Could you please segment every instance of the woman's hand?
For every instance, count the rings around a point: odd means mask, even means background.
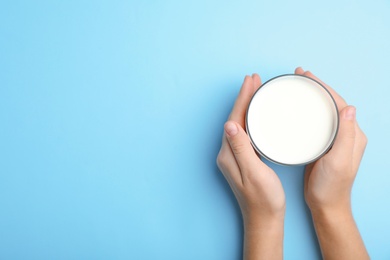
[[[322,83],[334,97],[339,110],[340,121],[338,134],[331,150],[324,156],[315,162],[306,166],[305,183],[305,198],[309,207],[312,211],[321,210],[332,210],[345,208],[350,206],[350,197],[352,186],[358,170],[367,142],[367,138],[360,128],[355,117],[356,111],[353,106],[348,106],[344,99],[338,95],[335,91],[316,77],[310,71],[304,72],[301,68],[297,68],[295,73],[304,75],[314,79]]]
[[[360,128],[356,120],[356,109],[352,106],[348,106],[344,99],[337,94],[334,90],[320,80],[309,71],[304,72],[301,68],[297,68],[294,73],[307,76],[321,82],[333,96],[338,106],[340,122],[338,134],[331,150],[324,156],[315,162],[306,166],[304,185],[305,199],[311,211],[324,258],[327,259],[367,259],[368,256],[352,215],[351,204],[351,189],[359,167],[367,142],[367,138]]]
[[[251,76],[246,76],[242,87],[229,118],[224,127],[225,131],[222,140],[222,146],[217,158],[217,163],[233,191],[237,199],[241,209],[244,221],[245,238],[244,239],[244,259],[281,259],[283,255],[283,228],[285,209],[285,197],[283,188],[280,181],[275,172],[263,163],[255,152],[245,131],[245,116],[248,105],[253,94],[261,84],[260,78],[256,73]]]

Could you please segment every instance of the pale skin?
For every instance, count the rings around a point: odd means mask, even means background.
[[[250,76],[246,76],[234,106],[228,120],[225,124],[221,148],[217,158],[217,164],[233,191],[241,208],[244,224],[244,249],[243,256],[244,260],[261,259],[283,259],[283,242],[285,207],[286,203],[283,187],[275,172],[260,160],[259,156],[255,152],[245,131],[245,113],[251,97],[261,84],[260,75],[254,74]],[[353,106],[349,106],[333,89],[321,81],[333,96],[339,109],[340,119],[340,126],[337,138],[331,150],[319,160],[306,166],[304,188],[306,202],[311,211],[316,232],[324,259],[370,259],[353,217],[351,207],[351,191],[367,142],[367,138],[360,128],[356,120],[356,110]],[[297,68],[294,73],[307,76],[319,81],[312,73],[301,68]]]

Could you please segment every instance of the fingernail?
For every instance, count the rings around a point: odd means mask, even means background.
[[[227,135],[231,136],[235,136],[238,132],[238,129],[235,123],[231,122],[227,122],[224,127]]]
[[[353,120],[355,118],[356,112],[356,108],[352,106],[348,108],[345,114],[345,119],[349,120]]]

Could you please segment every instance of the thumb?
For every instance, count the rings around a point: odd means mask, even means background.
[[[339,130],[334,144],[329,154],[338,160],[345,160],[349,159],[352,155],[355,142],[356,130],[355,132],[356,121],[355,123],[356,117],[356,108],[352,106],[348,106],[340,111],[340,121]]]
[[[229,143],[238,165],[241,170],[247,169],[260,161],[251,144],[249,138],[244,130],[241,125],[233,121],[226,122],[224,127],[227,139]]]

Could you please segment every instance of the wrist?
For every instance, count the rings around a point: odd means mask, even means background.
[[[284,225],[284,214],[272,214],[270,215],[248,215],[244,216],[244,260],[261,259],[283,259],[283,247]]]
[[[277,207],[269,207],[261,206],[251,207],[244,205],[246,206],[241,207],[241,211],[243,216],[244,222],[253,223],[268,221],[280,220],[284,220],[286,208],[285,203],[284,204]]]
[[[263,214],[247,214],[243,216],[244,224],[245,231],[250,231],[263,230],[274,229],[278,227],[283,227],[284,223],[285,211],[280,211],[282,212],[275,212]]]
[[[319,201],[314,201],[306,199],[307,204],[313,216],[325,217],[329,215],[337,214],[339,215],[343,215],[347,214],[351,212],[351,201],[350,196],[340,196],[336,199]]]
[[[369,259],[368,255],[352,214],[351,207],[342,207],[340,208],[332,207],[330,208],[320,208],[312,211],[313,222],[320,245],[322,253],[324,259]]]
[[[349,204],[348,206],[338,207],[324,207],[311,209],[312,216],[314,222],[318,222],[326,224],[336,224],[348,222],[353,221],[352,209],[351,208]]]

